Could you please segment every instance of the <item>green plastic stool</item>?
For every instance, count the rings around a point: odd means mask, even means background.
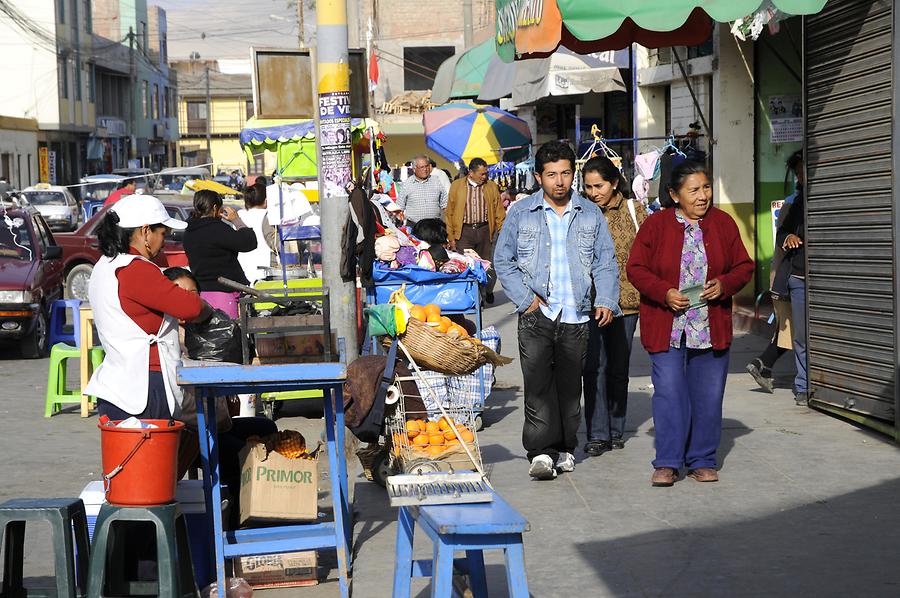
[[[69,404],[81,404],[81,389],[67,390],[66,386],[67,376],[67,363],[69,359],[80,357],[81,353],[79,348],[63,343],[57,343],[52,347],[50,355],[44,417],[48,418],[57,413],[61,412],[62,405]],[[92,347],[89,352],[93,372],[102,363],[105,357],[105,352],[102,347]],[[92,398],[95,403],[96,398]]]
[[[157,596],[171,598],[199,598],[199,593],[194,576],[187,529],[184,518],[177,503],[157,506],[135,507],[122,507],[103,503],[94,528],[87,598],[104,598],[110,596]],[[139,570],[135,554],[126,554],[155,537],[156,570],[159,581],[141,581],[135,574],[130,579],[127,572]],[[155,527],[155,533],[145,529],[151,526]]]
[[[1,598],[47,595],[62,598],[81,598],[86,595],[87,575],[90,552],[86,511],[82,500],[78,498],[18,499],[8,501],[0,505],[0,529],[2,533],[4,559]],[[55,572],[55,593],[51,590],[39,591],[23,588],[23,569],[26,522],[46,521],[51,525]]]

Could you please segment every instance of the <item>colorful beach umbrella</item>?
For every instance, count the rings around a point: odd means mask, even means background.
[[[501,159],[512,160],[527,155],[528,148],[531,143],[531,136],[527,123],[513,114],[492,106],[482,106],[469,102],[454,102],[426,111],[423,115],[423,122],[428,146],[449,161],[467,163],[478,156],[490,164],[498,163]]]

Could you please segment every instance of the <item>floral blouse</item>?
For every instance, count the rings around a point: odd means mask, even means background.
[[[680,268],[679,289],[683,289],[706,283],[707,274],[707,261],[702,230],[699,221],[695,224],[687,223],[679,209],[676,213],[676,218],[684,227],[684,238]],[[712,347],[708,308],[703,306],[677,313],[674,319],[670,340],[670,346],[680,349],[683,335],[688,349],[707,349]]]

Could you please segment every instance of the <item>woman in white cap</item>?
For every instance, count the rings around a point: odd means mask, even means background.
[[[146,195],[134,195],[122,199],[109,210],[98,225],[97,234],[102,257],[94,267],[89,286],[89,296],[95,322],[106,357],[89,382],[85,393],[98,397],[98,413],[114,420],[126,419],[130,416],[151,419],[177,418],[180,413],[182,394],[175,377],[177,365],[181,358],[177,320],[202,321],[210,316],[212,310],[199,296],[183,289],[165,277],[160,269],[150,261],[163,249],[166,235],[172,229],[186,229],[186,223],[170,217],[158,198]]]

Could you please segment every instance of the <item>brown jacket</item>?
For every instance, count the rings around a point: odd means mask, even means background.
[[[462,230],[467,191],[468,177],[463,177],[454,181],[451,185],[448,197],[448,202],[445,214],[445,219],[448,235],[448,240],[454,241],[459,240]],[[483,189],[487,212],[489,233],[492,240],[500,229],[504,221],[506,213],[501,201],[499,186],[494,182],[489,180],[484,183]]]
[[[647,218],[646,210],[639,202],[632,200],[626,200],[621,194],[617,194],[603,210],[607,220],[609,231],[614,243],[619,272],[620,292],[619,305],[624,314],[631,314],[638,313],[640,304],[640,295],[636,288],[629,281],[626,275],[626,267],[631,249],[637,233],[637,229],[626,202],[632,201],[635,208],[635,213],[639,227]]]

